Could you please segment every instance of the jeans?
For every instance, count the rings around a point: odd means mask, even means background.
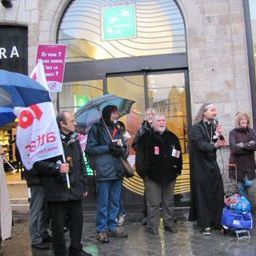
[[[117,180],[102,181],[98,182],[97,185],[97,209],[96,226],[96,230],[99,234],[99,232],[103,232],[108,230],[111,231],[115,231],[117,227],[117,220],[119,209],[119,203],[122,183],[120,179],[115,179]]]
[[[239,194],[245,197],[247,197],[247,189],[253,185],[254,181],[253,179],[251,180],[248,179],[246,175],[244,179],[242,182],[237,182],[237,189]]]
[[[126,211],[124,207],[123,198],[123,188],[124,190],[123,186],[121,186],[121,190],[119,202],[119,207],[118,216],[126,214]]]

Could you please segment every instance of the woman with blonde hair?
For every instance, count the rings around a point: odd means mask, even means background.
[[[238,192],[242,195],[247,197],[247,189],[253,185],[253,181],[255,177],[255,169],[256,165],[254,156],[254,152],[256,149],[256,131],[250,127],[250,118],[247,113],[237,112],[235,120],[235,128],[229,132],[229,136],[230,152],[230,156],[229,163],[236,166],[237,170],[237,175],[235,174],[234,169],[230,166],[229,175],[231,179],[237,179],[237,186]]]

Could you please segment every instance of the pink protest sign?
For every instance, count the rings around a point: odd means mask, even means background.
[[[48,81],[49,90],[53,92],[61,92],[62,88],[63,79],[65,66],[66,45],[60,45],[57,44],[53,45],[39,45],[38,47],[36,63],[40,58],[43,62],[44,67],[47,83]]]

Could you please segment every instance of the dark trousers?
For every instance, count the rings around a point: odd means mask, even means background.
[[[31,241],[31,245],[36,245],[42,243],[45,236],[48,235],[48,231],[50,220],[48,206],[45,200],[45,191],[43,187],[39,185],[37,186],[33,186],[30,188],[31,192],[30,205],[30,220],[29,229]]]
[[[173,198],[175,185],[176,181],[173,181],[167,184],[163,185],[161,185],[153,181],[146,177],[145,180],[145,188],[147,204],[147,226],[150,228],[158,229],[159,228],[160,220],[160,213],[159,204],[162,203],[163,215],[164,226],[172,227],[174,224],[174,200]]]
[[[52,219],[52,228],[53,242],[54,256],[65,256],[67,252],[65,244],[64,231],[63,229],[65,225],[67,216],[69,225],[70,233],[70,241],[71,239],[69,250],[69,256],[79,256],[82,249],[81,241],[83,221],[82,204],[82,200],[78,200],[74,201],[54,202],[49,202],[49,206]]]

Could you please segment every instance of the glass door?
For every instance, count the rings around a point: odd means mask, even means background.
[[[178,178],[175,190],[175,201],[183,203],[189,200],[190,185],[189,172],[189,156],[188,152],[187,123],[187,89],[185,85],[186,75],[185,71],[175,72],[168,72],[146,72],[138,74],[126,74],[112,75],[107,78],[107,92],[115,94],[122,97],[134,100],[135,102],[131,110],[130,114],[123,117],[121,119],[125,124],[127,129],[131,136],[131,140],[128,140],[128,145],[131,145],[132,141],[144,118],[144,113],[146,108],[151,107],[155,108],[157,112],[162,113],[166,116],[168,129],[177,135],[181,143],[184,162],[183,167],[182,175]],[[135,174],[135,177],[129,179],[125,179],[123,184],[126,189],[136,194],[143,195],[144,191],[143,183],[139,176]],[[134,161],[135,152],[129,146],[130,161]]]
[[[155,108],[157,112],[161,113],[165,115],[167,120],[167,126],[170,131],[177,135],[179,139],[182,148],[183,160],[183,166],[182,175],[178,177],[175,189],[175,197],[176,205],[178,201],[179,202],[185,202],[189,200],[190,184],[189,162],[188,143],[187,129],[188,125],[187,104],[185,74],[185,72],[172,72],[168,73],[164,72],[154,72],[148,73],[147,77],[147,81],[148,95],[149,106]]]

